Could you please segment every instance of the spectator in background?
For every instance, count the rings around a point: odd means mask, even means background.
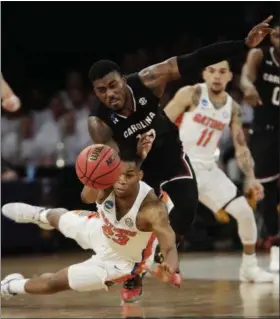
[[[34,152],[36,153],[36,157],[40,164],[47,165],[52,165],[55,161],[57,144],[62,138],[63,115],[66,113],[66,108],[60,95],[57,92],[52,98],[48,110],[49,115],[42,124],[39,128],[35,138]]]
[[[70,92],[73,90],[79,90],[83,92],[84,90],[84,82],[81,73],[75,71],[71,71],[73,72],[68,73],[66,77],[66,81],[65,90],[60,93],[60,95],[64,104],[67,110],[68,109],[72,109],[73,107],[73,105],[70,96]]]

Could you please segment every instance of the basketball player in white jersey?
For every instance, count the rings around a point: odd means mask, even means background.
[[[179,126],[180,136],[184,149],[188,154],[194,169],[198,184],[199,200],[215,214],[224,210],[237,220],[239,236],[243,245],[243,258],[240,270],[240,280],[254,282],[273,282],[273,275],[258,267],[255,252],[255,246],[257,238],[257,229],[253,211],[244,196],[238,194],[237,188],[233,183],[215,163],[215,152],[224,128],[230,124],[237,162],[246,177],[245,191],[252,190],[257,201],[263,198],[263,186],[255,179],[254,168],[254,163],[246,143],[240,119],[240,107],[225,91],[226,87],[232,76],[228,62],[224,61],[209,66],[202,72],[205,83],[181,88],[165,108],[166,115],[175,123],[181,115],[181,122]]]
[[[103,191],[86,188],[82,195],[87,197],[87,201],[92,202],[96,201],[98,205],[98,212],[93,213],[88,211],[68,211],[62,208],[50,209],[28,205],[23,203],[10,203],[3,206],[2,211],[5,216],[19,223],[34,223],[45,229],[51,229],[55,228],[67,237],[75,240],[84,249],[93,249],[96,254],[86,261],[62,269],[55,273],[47,273],[35,278],[25,278],[20,274],[10,274],[1,283],[1,296],[8,298],[16,294],[52,294],[67,290],[74,290],[79,292],[103,289],[107,290],[110,285],[124,281],[142,272],[145,267],[150,267],[153,262],[153,253],[158,240],[165,262],[158,266],[154,275],[161,281],[174,283],[174,278],[178,276],[175,272],[178,268],[178,257],[175,242],[175,235],[169,223],[166,206],[156,196],[151,188],[145,183],[141,181],[142,175],[140,168],[140,160],[129,157],[123,160],[122,171],[118,181],[110,188]],[[123,292],[121,297],[124,301],[131,298]]]
[[[2,73],[1,75],[1,91],[2,107],[6,110],[10,112],[14,112],[18,110],[20,108],[21,104],[20,100],[19,99],[15,94],[9,85],[5,80],[3,77]]]

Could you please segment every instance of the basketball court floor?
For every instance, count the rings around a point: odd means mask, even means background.
[[[145,289],[141,302],[134,304],[121,305],[119,295],[120,285],[112,287],[109,292],[97,291],[87,293],[67,292],[46,296],[34,296],[26,295],[16,296],[10,300],[2,300],[2,318],[145,318],[197,317],[272,317],[279,318],[279,275],[275,275],[275,284],[261,284],[239,283],[238,278],[238,273],[240,261],[240,254],[232,253],[228,254],[206,253],[181,255],[181,269],[185,279],[181,288],[179,289],[161,283],[150,277],[146,277],[144,281]],[[11,258],[2,258],[2,278],[9,273],[20,272],[26,276],[38,275],[44,272],[54,272],[73,263],[80,262],[88,257],[87,253],[79,254],[60,254],[45,256],[38,256]],[[259,259],[261,266],[268,267],[268,255],[262,254]]]

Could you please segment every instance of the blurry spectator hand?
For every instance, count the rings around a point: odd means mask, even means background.
[[[273,16],[270,16],[262,22],[252,28],[252,29],[249,33],[245,41],[247,46],[251,48],[253,48],[259,45],[263,40],[266,36],[266,35],[274,33],[274,31],[273,29],[269,27],[269,23],[273,18]]]
[[[251,106],[256,106],[261,105],[263,104],[258,92],[254,86],[250,87],[247,87],[244,91],[244,101]]]
[[[4,172],[1,175],[1,180],[4,181],[12,181],[17,179],[18,177],[16,172],[12,170],[8,170]]]
[[[248,178],[245,182],[245,193],[249,193],[250,190],[253,191],[253,195],[255,200],[258,201],[262,200],[264,197],[264,189],[261,183],[255,178]]]
[[[18,110],[20,108],[21,104],[20,100],[19,99],[16,95],[13,95],[7,98],[2,100],[2,104],[3,108],[7,110],[7,111],[14,112]]]

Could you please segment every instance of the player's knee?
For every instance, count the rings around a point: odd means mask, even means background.
[[[68,238],[75,239],[81,227],[80,226],[81,220],[79,219],[80,217],[72,211],[65,212],[67,213],[62,214],[59,220],[58,228],[63,235]]]
[[[257,236],[257,228],[254,213],[252,209],[245,198],[244,196],[237,198],[233,201],[226,207],[226,211],[230,214],[236,219],[238,226],[238,232],[241,240],[243,244],[253,244],[256,242]]]
[[[237,220],[245,219],[250,220],[255,220],[254,213],[251,207],[244,196],[243,196],[235,199],[224,209]]]
[[[78,264],[70,266],[68,270],[68,277],[69,285],[71,289],[79,292],[83,292],[103,289],[107,290],[107,286],[105,285],[106,273],[105,269],[97,265],[84,265],[84,263],[80,263],[82,264]]]

